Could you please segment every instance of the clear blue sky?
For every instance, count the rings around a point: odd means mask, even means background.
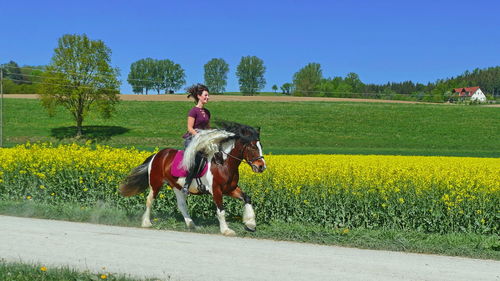
[[[49,63],[58,39],[64,34],[87,34],[90,38],[103,40],[112,51],[112,65],[121,69],[122,93],[132,93],[126,79],[131,63],[143,58],[168,59],[180,64],[186,71],[187,85],[203,81],[203,65],[213,58],[223,58],[230,66],[227,91],[239,91],[235,70],[242,56],[254,55],[262,59],[267,69],[265,76],[267,83],[264,91],[270,91],[273,84],[281,85],[291,81],[294,73],[310,62],[321,63],[324,77],[343,76],[350,72],[356,72],[363,82],[380,84],[390,81],[399,82],[408,80],[425,83],[458,75],[467,70],[500,65],[500,0],[453,1],[449,0],[417,1],[392,0],[362,1],[321,1],[317,0],[299,1],[269,0],[235,1],[224,0],[130,1],[102,0],[72,1],[2,1],[0,8],[0,64],[13,60],[22,65],[45,65]]]

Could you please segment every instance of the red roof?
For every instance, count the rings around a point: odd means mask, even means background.
[[[478,86],[474,86],[476,87],[459,88],[457,88],[453,89],[453,92],[455,92],[459,93],[459,96],[463,96],[467,95],[468,96],[472,96],[480,87]]]

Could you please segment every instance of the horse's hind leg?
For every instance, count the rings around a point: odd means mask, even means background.
[[[186,199],[187,195],[185,194],[180,190],[176,188],[173,188],[175,194],[177,199],[177,205],[184,218],[186,224],[188,228],[194,228],[196,227],[187,210],[187,206]]]
[[[152,205],[158,194],[163,185],[163,181],[159,178],[152,178],[150,181],[150,189],[149,193],[147,197],[146,206],[146,210],[142,218],[142,222],[141,226],[144,227],[151,227],[152,225],[151,220],[150,222],[151,209]]]
[[[154,191],[152,187],[150,187],[150,191],[147,197],[146,206],[146,210],[142,217],[142,222],[141,226],[144,227],[151,227],[152,225],[151,220],[150,222],[151,207],[154,201],[155,197]]]
[[[251,198],[247,195],[238,187],[228,195],[232,197],[239,199],[243,201],[244,201],[244,205],[243,222],[245,225],[246,230],[253,232],[256,230],[256,226],[255,213],[251,202]]]

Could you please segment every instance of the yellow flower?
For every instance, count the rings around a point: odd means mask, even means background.
[[[86,192],[88,191],[88,188],[84,188],[83,191]]]
[[[48,269],[44,266],[43,265],[40,269],[42,272],[46,272],[47,270]]]
[[[99,277],[102,279],[106,279],[109,277],[105,274],[103,274]]]
[[[39,188],[43,190],[43,189],[47,188],[43,185],[40,185]]]
[[[31,200],[32,198],[32,196],[27,196],[26,199]]]

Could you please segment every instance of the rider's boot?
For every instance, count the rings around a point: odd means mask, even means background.
[[[188,194],[189,192],[189,187],[191,184],[194,177],[198,175],[203,168],[206,162],[204,157],[202,153],[201,152],[197,152],[195,156],[195,162],[194,164],[189,171],[188,175],[187,175],[185,183],[182,189],[183,194]],[[199,184],[199,188],[204,191],[205,187],[200,180]]]

